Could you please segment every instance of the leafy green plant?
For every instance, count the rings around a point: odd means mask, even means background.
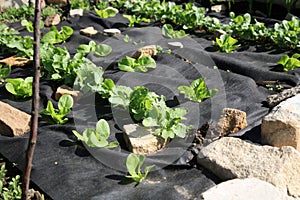
[[[90,128],[86,129],[83,133],[82,135],[75,130],[72,131],[77,138],[77,139],[82,141],[86,143],[89,147],[108,148],[114,148],[118,146],[120,144],[117,142],[110,142],[110,143],[106,140],[109,138],[110,134],[110,129],[109,125],[106,120],[102,119],[101,119],[97,122],[96,127],[96,129]]]
[[[121,107],[125,109],[128,109],[130,101],[130,96],[133,90],[130,87],[118,85],[116,85],[111,89],[110,93],[109,102],[113,105],[111,106],[117,107],[117,106]]]
[[[21,183],[20,175],[16,175],[16,176],[10,179],[9,177],[6,177],[6,173],[7,171],[5,168],[5,164],[2,164],[0,167],[0,199],[6,200],[10,200],[21,199],[22,194]]]
[[[5,10],[4,11],[0,13],[0,22],[8,22],[10,23],[24,19],[34,16],[34,10],[33,6],[31,6],[27,4],[23,4],[20,8],[16,8],[12,6],[12,7],[5,8]]]
[[[113,7],[108,7],[104,9],[100,10],[95,7],[94,8],[95,12],[97,13],[100,18],[105,18],[114,17],[117,13],[117,9],[111,8]]]
[[[101,76],[103,76],[103,71],[101,67],[97,67],[94,63],[86,62],[87,63],[81,65],[81,67],[77,72],[77,76],[74,82],[74,88],[78,90],[80,90],[84,93],[91,93],[98,92],[103,98],[107,98],[110,97],[110,92],[115,85],[113,81],[110,79],[105,79]]]
[[[33,24],[32,21],[29,21],[25,19],[21,21],[21,25],[26,27],[27,31],[29,32],[33,32],[34,30]],[[42,21],[40,21],[40,28],[42,29],[44,26],[44,22]]]
[[[39,114],[51,116],[52,119],[55,123],[60,124],[65,124],[68,120],[69,119],[64,117],[70,112],[73,105],[73,99],[70,95],[66,94],[65,94],[61,96],[58,102],[58,109],[55,109],[51,101],[50,100],[48,101],[46,109],[42,110]]]
[[[148,70],[148,68],[156,68],[156,63],[154,59],[148,56],[142,56],[137,59],[126,56],[125,58],[121,59],[118,63],[118,68],[123,71],[132,72],[147,72]]]
[[[281,56],[280,60],[277,63],[283,66],[283,71],[288,71],[293,70],[299,67],[300,67],[300,62],[299,57],[300,59],[300,54],[296,53],[294,54],[290,57],[287,55],[285,55]]]
[[[22,78],[9,78],[5,79],[6,84],[5,86],[6,90],[18,98],[22,98],[31,97],[32,95],[32,87],[33,77],[28,77],[24,79]]]
[[[188,110],[184,108],[170,108],[166,106],[164,97],[159,98],[161,99],[154,101],[156,102],[152,104],[152,109],[147,111],[145,115],[145,117],[142,122],[143,126],[155,128],[154,133],[154,135],[159,136],[165,139],[174,138],[175,136],[179,137],[184,138],[192,126],[187,126],[181,123],[181,121],[185,119],[185,115],[187,114]]]
[[[152,105],[156,100],[159,96],[153,92],[149,92],[148,88],[146,88],[143,86],[136,86],[133,91],[130,95],[129,111],[133,114],[134,119],[138,121],[142,119],[145,115],[147,111],[151,110],[153,108]]]
[[[204,80],[204,78],[200,78],[195,80],[189,85],[191,86],[179,86],[178,89],[180,92],[181,93],[187,95],[189,99],[197,102],[201,102],[204,98],[205,99],[209,98],[215,95],[218,91],[217,89],[208,90]]]
[[[77,51],[78,53],[82,53],[84,55],[89,54],[87,53],[93,52],[96,56],[100,56],[101,57],[106,56],[110,54],[112,50],[111,46],[104,44],[97,44],[93,41],[90,41],[89,44],[82,44],[78,46]]]
[[[134,27],[135,24],[139,24],[143,22],[149,23],[151,20],[147,18],[142,17],[133,15],[122,15],[129,20],[129,25],[127,26],[132,27]]]
[[[141,169],[145,159],[145,156],[143,155],[137,155],[132,153],[130,154],[129,154],[126,160],[126,165],[129,175],[125,177],[130,178],[137,183],[139,183],[143,180],[146,179],[147,176],[150,171],[155,165],[147,166],[145,167],[144,172],[143,174],[141,170]]]
[[[230,34],[224,34],[219,37],[221,38],[216,38],[216,39],[215,43],[213,40],[213,44],[214,44],[219,47],[220,51],[223,52],[229,53],[237,49],[240,45],[234,45],[239,41],[235,39],[233,38],[232,38]]]
[[[295,17],[291,17],[293,18],[289,21],[288,20],[284,20],[280,23],[277,23],[275,24],[273,29],[271,29],[271,36],[270,36],[274,43],[278,45],[278,46],[282,48],[299,49],[300,47],[300,36],[299,38],[300,30],[300,20]]]
[[[58,6],[50,5],[52,6],[46,6],[46,7],[42,9],[42,15],[43,17],[47,17],[54,14],[59,14],[63,12],[61,8]]]
[[[165,24],[164,26],[163,24],[162,31],[163,36],[170,38],[182,38],[186,36],[187,36],[187,35],[184,30],[175,31],[172,26],[173,25],[167,24]]]
[[[80,8],[84,10],[90,10],[90,1],[88,0],[70,0],[71,8],[72,9],[78,9]]]
[[[69,38],[73,33],[73,29],[71,27],[67,26],[63,26],[62,25],[60,33],[58,30],[55,26],[52,26],[50,29],[50,31],[44,35],[41,39],[42,44],[43,43],[58,44],[63,42]]]
[[[0,64],[0,85],[4,82],[4,78],[6,78],[11,72],[11,67],[8,65],[6,65],[4,66]]]

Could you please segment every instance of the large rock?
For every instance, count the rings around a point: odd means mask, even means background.
[[[145,155],[157,152],[166,146],[167,141],[162,138],[154,136],[153,134],[153,130],[149,129],[146,128],[137,124],[129,124],[123,126],[124,130],[125,130],[124,137],[125,142],[129,150],[130,151],[136,154],[143,154]]]
[[[281,102],[278,106],[274,107],[270,113],[263,119],[261,129],[262,143],[267,144],[278,147],[285,146],[291,146],[295,148],[300,152],[300,94],[299,94],[285,101]]]
[[[247,127],[246,114],[245,112],[237,109],[229,108],[224,108],[222,112],[221,117],[218,123],[217,124],[217,128],[220,133],[224,136],[225,135],[231,134],[239,131]]]
[[[205,192],[200,195],[203,200],[284,200],[291,199],[287,195],[271,184],[256,178],[248,178],[246,179],[235,179],[223,182],[211,188]]]
[[[11,136],[20,136],[30,131],[30,126],[31,116],[28,114],[13,107],[6,103],[0,101],[0,135]]]
[[[237,178],[246,178],[255,177],[268,182],[285,191],[290,195],[296,197],[300,198],[300,152],[291,147],[286,146],[280,148],[268,146],[262,146],[247,142],[237,138],[225,137],[212,143],[202,149],[198,155],[197,159],[198,163],[211,171],[221,179],[226,180]]]

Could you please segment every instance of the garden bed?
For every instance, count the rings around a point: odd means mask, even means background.
[[[165,148],[154,154],[147,155],[144,165],[156,165],[145,180],[135,187],[131,180],[124,177],[127,173],[126,166],[126,158],[129,153],[122,135],[124,131],[122,125],[137,123],[130,113],[113,107],[108,99],[103,99],[99,93],[94,93],[84,96],[74,103],[71,113],[67,115],[69,120],[65,125],[50,124],[40,115],[38,139],[34,156],[31,180],[52,199],[152,199],[154,194],[156,199],[186,199],[199,198],[202,193],[221,181],[207,170],[197,165],[196,156],[202,146],[193,144],[196,130],[208,122],[215,127],[224,108],[235,108],[246,112],[248,127],[232,135],[238,137],[260,143],[260,131],[261,119],[270,111],[265,102],[269,94],[274,94],[279,87],[287,88],[300,84],[300,68],[284,72],[277,63],[281,56],[299,51],[299,47],[292,50],[288,49],[284,50],[271,43],[242,42],[240,47],[231,53],[220,52],[211,42],[216,39],[213,33],[189,30],[189,35],[182,38],[168,38],[162,34],[162,24],[154,22],[138,27],[128,27],[130,22],[120,14],[106,19],[101,18],[93,11],[86,11],[83,16],[71,18],[62,22],[57,27],[58,31],[64,26],[70,26],[74,31],[70,38],[58,45],[66,48],[73,57],[76,53],[77,47],[81,44],[87,44],[92,40],[97,44],[105,44],[111,46],[112,50],[109,55],[102,57],[89,53],[86,57],[97,66],[102,66],[104,73],[102,77],[112,79],[115,84],[129,87],[144,86],[150,91],[166,97],[166,105],[172,108],[184,107],[189,110],[182,123],[194,127],[182,138],[174,137]],[[161,47],[163,51],[153,57],[156,63],[156,69],[150,69],[146,72],[123,72],[118,67],[118,62],[126,56],[132,56],[137,50],[148,45],[156,45]],[[119,142],[119,146],[111,149],[90,147],[83,142],[78,141],[72,131],[77,130],[80,134],[87,128],[94,127],[99,119],[106,119],[110,127],[110,133],[109,142]],[[0,136],[0,151],[10,162],[17,163],[18,168],[23,170],[25,166],[25,156],[29,135],[14,137]],[[200,77],[204,77],[208,89],[218,89],[217,94],[200,102],[194,102],[179,92],[178,87],[182,85],[188,85]],[[55,91],[62,83],[42,77],[40,87],[40,110],[45,109],[48,101],[53,102],[56,108]],[[2,83],[0,87],[0,100],[9,104],[27,113],[31,113],[31,98],[17,99],[10,94]],[[33,76],[32,64],[21,67],[13,67],[9,78]],[[92,25],[99,33],[90,37],[80,34],[80,30]],[[20,31],[21,35],[31,35],[19,22],[10,25]],[[121,34],[111,36],[103,33],[104,29],[117,28],[121,30]],[[180,42],[184,47],[169,51],[168,42]],[[210,13],[223,21],[227,22],[231,19],[225,14]],[[272,26],[275,22],[265,18],[266,26]],[[51,28],[43,28],[42,33],[47,33]],[[1,59],[8,56],[2,52]]]

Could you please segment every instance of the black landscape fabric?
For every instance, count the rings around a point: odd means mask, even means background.
[[[63,45],[74,55],[79,44],[86,44],[91,40],[100,43],[109,44],[112,48],[112,53],[105,57],[87,56],[98,66],[102,66],[105,72],[103,77],[113,79],[116,84],[133,87],[142,85],[159,94],[166,96],[168,105],[188,108],[189,112],[184,123],[193,125],[196,129],[206,122],[216,124],[224,107],[235,108],[246,112],[249,126],[235,135],[260,143],[260,126],[262,118],[270,111],[264,104],[268,95],[274,93],[263,86],[258,86],[256,82],[267,81],[276,81],[288,87],[298,85],[300,81],[300,69],[284,73],[276,71],[276,63],[282,54],[287,52],[279,52],[274,49],[268,49],[258,46],[242,46],[236,52],[228,54],[213,50],[210,35],[200,36],[192,35],[179,39],[168,39],[162,36],[160,27],[154,26],[135,28],[127,28],[128,21],[120,15],[107,19],[101,19],[92,12],[85,12],[83,17],[72,18],[62,22],[59,26],[67,25],[74,29],[74,35]],[[124,178],[126,171],[125,163],[128,152],[122,141],[122,126],[133,122],[127,113],[116,108],[111,108],[109,103],[96,94],[84,97],[75,104],[70,115],[71,120],[66,125],[49,125],[44,120],[40,122],[31,178],[50,198],[57,199],[190,199],[199,198],[201,193],[218,183],[217,179],[200,167],[196,168],[191,163],[196,153],[189,148],[193,139],[192,134],[183,139],[174,139],[165,150],[148,156],[144,165],[155,164],[156,166],[145,181],[137,186]],[[123,57],[133,55],[136,50],[147,45],[159,45],[167,50],[168,42],[177,41],[182,43],[185,48],[174,50],[171,54],[163,53],[156,56],[157,69],[150,69],[147,73],[132,73],[119,71],[116,63]],[[80,132],[87,128],[95,126],[96,122],[102,118],[108,120],[111,128],[111,141],[119,141],[122,146],[115,149],[96,149],[87,147],[78,142],[71,131],[76,129]],[[25,165],[25,155],[29,134],[19,137],[10,137],[0,136],[0,153],[23,169]],[[200,103],[191,102],[178,92],[177,87],[181,85],[188,85],[198,77],[205,77],[205,81],[209,89],[218,88],[217,95]],[[0,100],[9,104],[27,113],[31,113],[31,100],[20,101],[13,98],[1,84],[0,89]],[[41,83],[41,99],[40,110],[44,109],[48,100],[57,105],[53,94],[56,90],[56,86],[42,78]],[[10,77],[25,77],[33,74],[32,65],[25,68],[14,68]],[[100,32],[96,36],[89,37],[79,34],[79,30],[91,26]],[[122,35],[112,36],[106,36],[101,33],[105,28],[118,28],[122,31]],[[124,41],[126,34],[130,39],[129,43]],[[43,33],[47,32],[50,28],[44,28]],[[27,34],[24,29],[21,34]]]

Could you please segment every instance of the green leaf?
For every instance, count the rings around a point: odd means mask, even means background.
[[[194,100],[196,95],[193,89],[194,88],[192,88],[188,86],[179,86],[178,89],[180,92],[180,93],[185,94],[191,99]]]
[[[136,71],[134,70],[135,66],[135,59],[127,56],[125,58],[121,59],[118,63],[118,68],[123,71],[132,72]]]
[[[91,47],[90,46],[85,44],[82,44],[77,47],[77,52],[81,53],[85,55],[89,53],[91,51]]]
[[[11,72],[11,67],[8,65],[4,66],[0,65],[0,80],[3,79],[8,76]]]
[[[129,154],[126,160],[126,165],[128,172],[131,176],[138,176],[136,170],[140,162],[139,157],[136,155],[132,153],[130,154]]]
[[[101,119],[97,122],[96,127],[96,131],[100,136],[105,138],[106,140],[109,137],[110,133],[110,129],[109,125],[107,121],[103,119]]]
[[[95,55],[98,56],[102,56],[100,57],[106,56],[110,54],[112,50],[111,46],[104,44],[98,44],[100,45],[96,45],[94,52]]]
[[[14,84],[7,82],[9,83],[6,83],[5,87],[7,91],[14,95],[18,95],[17,94],[13,85]]]
[[[73,104],[73,97],[72,99],[71,95],[65,94],[61,96],[58,102],[58,106],[59,110],[64,109],[62,108],[66,108],[68,109],[72,108]]]
[[[146,67],[147,68],[156,68],[156,63],[154,59],[148,56],[142,56],[138,58],[138,63],[141,65]]]
[[[95,6],[94,8],[95,12],[97,13],[100,18],[106,18],[113,17],[115,16],[117,12],[116,11],[114,8],[109,8],[109,7],[105,9],[101,10],[98,10]]]
[[[158,126],[158,124],[156,119],[151,117],[148,117],[144,119],[143,120],[142,122],[143,126],[147,127],[151,127]]]

